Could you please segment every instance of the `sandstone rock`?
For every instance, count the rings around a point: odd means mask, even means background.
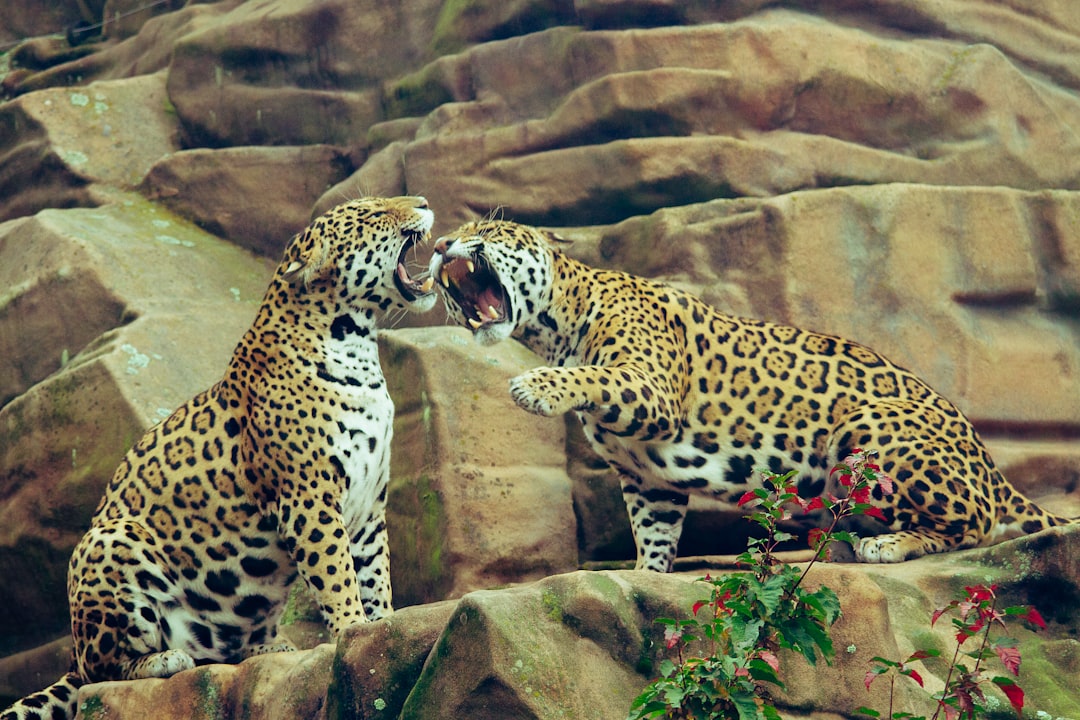
[[[165,76],[149,75],[124,80],[96,82],[84,87],[43,90],[0,105],[0,179],[0,219],[31,215],[43,208],[98,205],[99,200],[92,191],[95,185],[127,189],[133,188],[161,156],[177,148],[176,122],[166,113]]]
[[[686,618],[694,601],[707,595],[707,585],[691,582],[697,575],[578,571],[511,588],[470,592],[459,600],[408,608],[377,622],[351,628],[335,647],[321,644],[312,650],[258,657],[235,666],[213,665],[181,673],[172,679],[89,685],[80,690],[81,717],[142,717],[151,712],[159,719],[244,716],[251,718],[536,718],[625,718],[631,701],[657,672],[660,659],[669,656],[657,618]],[[808,579],[837,591],[845,614],[831,630],[836,657],[812,667],[790,652],[781,652],[781,677],[786,687],[772,696],[784,719],[851,717],[857,707],[888,708],[888,688],[879,680],[868,693],[862,682],[874,656],[901,659],[917,649],[938,649],[950,657],[954,644],[952,626],[943,621],[931,629],[930,615],[971,584],[997,582],[1003,604],[1034,604],[1049,622],[1049,629],[1035,634],[1010,617],[1008,633],[1019,641],[1027,709],[1066,719],[1077,715],[1073,678],[1080,667],[1080,650],[1075,639],[1078,590],[1075,580],[1078,528],[1054,530],[993,548],[925,558],[893,566],[816,566]],[[913,683],[897,684],[893,711],[929,715],[932,702]],[[931,692],[942,686],[946,667],[943,661],[927,660],[917,668]],[[688,647],[688,655],[709,652],[704,642]],[[731,568],[712,564],[713,575]]]
[[[382,363],[396,407],[395,434],[387,523],[390,542],[392,576],[396,607],[463,595],[470,590],[535,579],[578,567],[577,535],[562,423],[514,411],[507,389],[507,379],[537,364],[535,355],[514,343],[488,349],[477,346],[463,329],[420,328],[383,333]]]
[[[335,1],[325,2],[243,3],[204,28],[178,41],[169,71],[169,94],[178,111],[188,145],[217,147],[231,145],[266,144],[298,145],[318,143],[347,144],[363,136],[367,126],[381,118],[381,81],[419,63],[426,54],[438,3],[431,0],[401,4]]]
[[[142,193],[218,236],[276,260],[293,234],[302,230],[312,218],[311,205],[330,187],[350,174],[352,164],[340,148],[316,145],[301,147],[246,147],[217,150],[195,149],[166,155],[150,168],[140,187]],[[361,195],[357,193],[339,196],[325,209]]]
[[[0,313],[5,358],[12,358],[3,375],[4,399],[20,394],[0,409],[0,569],[0,600],[7,609],[0,621],[0,635],[7,653],[66,631],[66,558],[85,528],[105,484],[125,451],[143,431],[193,394],[218,379],[235,344],[255,314],[271,267],[133,195],[125,201],[97,209],[50,211],[0,226],[0,269],[8,289]]]
[[[565,28],[480,45],[402,78],[387,91],[402,111],[426,116],[407,148],[382,150],[405,160],[404,176],[432,197],[454,199],[436,208],[439,221],[454,224],[497,207],[518,220],[551,225],[595,225],[665,207],[736,195],[766,196],[819,186],[897,182],[1075,189],[1080,181],[1080,166],[1058,148],[1076,146],[1065,119],[1078,110],[1075,98],[1032,76],[993,46],[888,39],[867,29],[834,25],[788,11],[767,11],[728,24],[586,32]]]

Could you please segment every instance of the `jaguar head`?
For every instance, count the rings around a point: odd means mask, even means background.
[[[400,197],[388,198],[368,197],[341,204],[319,217],[302,233],[295,238],[286,252],[281,271],[284,280],[307,290],[320,283],[331,285],[341,298],[348,297],[367,304],[374,304],[384,311],[393,306],[416,312],[429,311],[435,303],[434,280],[426,274],[427,267],[417,257],[417,248],[429,239],[434,217],[424,197]]]
[[[442,291],[449,316],[457,323],[471,329],[476,340],[482,344],[490,345],[515,335],[542,312],[550,301],[552,266],[551,250],[542,232],[534,228],[505,221],[488,220],[469,223],[437,240],[429,271]]]

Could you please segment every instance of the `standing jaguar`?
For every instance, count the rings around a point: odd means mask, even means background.
[[[237,346],[223,378],[148,431],[126,455],[69,563],[68,590],[74,651],[73,669],[55,684],[16,703],[0,720],[75,717],[77,688],[87,682],[170,676],[204,662],[233,662],[250,655],[292,648],[275,626],[298,573],[316,599],[330,632],[336,637],[347,627],[392,613],[385,508],[394,409],[379,362],[375,328],[380,317],[392,310],[428,311],[436,302],[432,279],[420,283],[405,268],[417,244],[428,240],[434,217],[423,197],[355,199],[328,211],[289,242],[252,325]]]
[[[839,493],[829,470],[858,447],[878,450],[881,469],[896,480],[897,492],[885,498],[876,487],[875,500],[886,520],[853,548],[857,561],[876,563],[897,562],[931,553],[981,546],[1071,521],[1044,512],[1007,483],[964,414],[920,379],[869,348],[841,338],[761,321],[731,317],[678,289],[628,274],[591,268],[565,255],[556,245],[559,239],[535,228],[504,221],[473,221],[437,241],[430,267],[442,290],[450,317],[471,329],[478,342],[489,345],[513,336],[548,363],[511,379],[510,394],[520,408],[546,417],[576,411],[592,446],[618,473],[636,544],[638,570],[671,571],[691,492],[732,506],[760,481],[754,470],[797,471],[800,496]]]

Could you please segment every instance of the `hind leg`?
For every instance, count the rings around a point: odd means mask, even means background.
[[[854,549],[857,561],[877,563],[893,563],[935,553],[979,546],[991,531],[994,516],[989,473],[993,471],[982,445],[963,416],[944,400],[939,404],[892,401],[865,405],[849,415],[833,434],[830,449],[832,457],[842,459],[856,447],[878,451],[880,469],[895,480],[895,492],[886,497],[878,486],[873,489],[872,502],[880,508],[886,519],[884,524],[866,519],[858,525],[874,534],[858,541]]]
[[[665,573],[671,571],[675,559],[689,500],[686,494],[664,488],[644,486],[640,479],[625,472],[620,472],[620,479],[624,501],[626,505],[636,549],[636,560],[635,569]]]
[[[175,575],[158,549],[156,539],[136,522],[114,521],[91,528],[74,551],[69,569],[68,590],[76,665],[81,676],[90,682],[170,676],[195,665],[191,656],[183,650],[168,650],[168,627],[159,614],[159,608],[176,602],[177,592]]]

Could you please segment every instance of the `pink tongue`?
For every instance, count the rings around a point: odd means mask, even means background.
[[[477,304],[485,313],[489,307],[494,307],[496,311],[502,312],[501,299],[497,294],[493,288],[487,288],[477,298]]]

